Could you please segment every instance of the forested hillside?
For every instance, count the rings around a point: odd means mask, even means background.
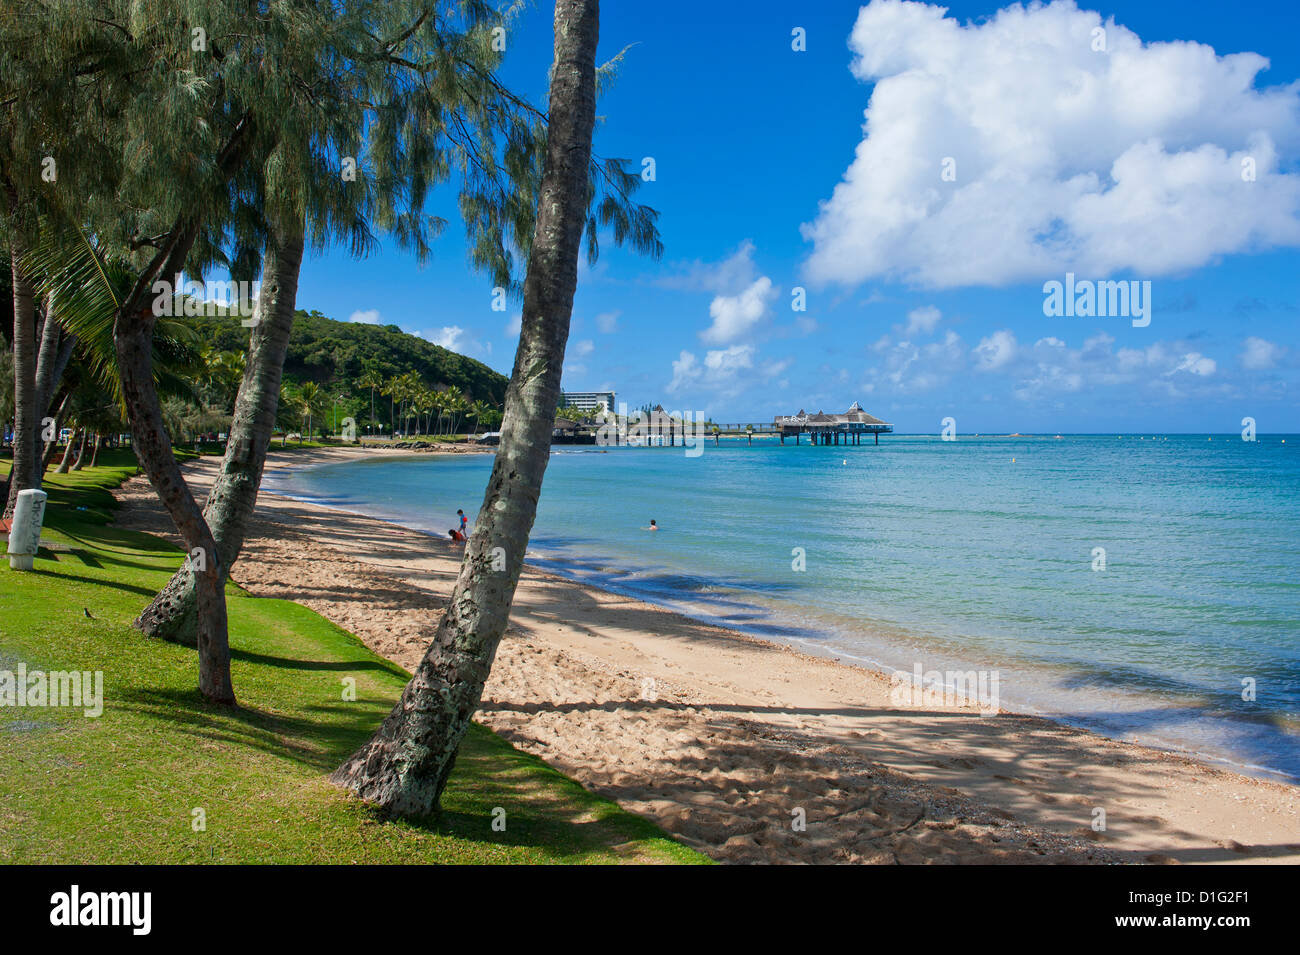
[[[312,380],[326,390],[352,387],[372,367],[384,380],[411,373],[433,386],[453,386],[472,398],[499,407],[504,399],[507,379],[480,362],[448,350],[391,325],[383,326],[333,320],[316,311],[299,310],[296,314],[284,370],[285,382],[299,385]],[[202,344],[218,352],[242,352],[247,348],[248,332],[235,317],[202,316],[185,319],[194,323]]]

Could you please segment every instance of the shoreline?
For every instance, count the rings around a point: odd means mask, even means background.
[[[729,861],[1055,861],[1059,862],[1300,861],[1300,789],[1285,783],[1241,775],[1194,756],[1111,739],[1048,717],[956,706],[901,710],[891,705],[885,673],[708,623],[528,564],[478,721],[715,857]],[[408,670],[419,659],[457,570],[459,550],[448,541],[389,521],[264,492],[234,578],[253,593],[305,602]],[[360,448],[269,455],[267,471],[370,457],[431,452]],[[166,533],[147,484],[121,495],[143,506],[123,509]],[[806,832],[791,830],[790,812],[806,810]],[[216,466],[190,465],[196,486]],[[1104,832],[1094,827],[1099,809],[1108,820]],[[900,829],[897,804],[913,819]]]
[[[924,634],[869,632],[871,655],[834,643],[840,632],[833,627],[813,630],[803,626],[804,637],[795,634],[802,626],[791,612],[756,603],[747,605],[750,610],[769,616],[778,627],[788,629],[791,634],[772,637],[730,621],[687,598],[676,599],[609,581],[608,574],[634,573],[645,568],[637,565],[611,565],[589,575],[565,568],[568,563],[596,569],[596,563],[582,565],[563,555],[535,551],[530,542],[526,564],[539,574],[549,574],[581,587],[591,587],[645,603],[707,626],[719,627],[755,640],[870,672],[886,680],[905,671],[886,661],[900,640],[923,638]],[[1104,718],[1090,720],[1052,709],[1049,700],[1008,699],[1002,693],[998,711],[1018,716],[1039,718],[1115,741],[1186,758],[1220,769],[1283,785],[1300,786],[1300,776],[1269,765],[1250,762],[1230,752],[1197,749],[1195,744],[1136,729],[1108,727]],[[384,523],[442,541],[441,532],[409,525],[389,515],[354,510],[333,500],[289,493],[282,487],[265,491],[286,499]],[[274,468],[283,472],[299,471],[342,460],[363,460],[390,456],[405,449],[391,448],[380,454],[358,454],[348,449],[324,449],[326,458]],[[927,655],[942,662],[925,670],[943,676],[978,670],[980,665],[954,657],[951,649],[928,648]],[[1032,673],[1036,664],[1028,660],[1019,672]],[[1107,714],[1113,719],[1121,717],[1123,710]],[[772,626],[764,623],[761,629],[772,630]],[[439,453],[434,449],[425,449],[424,453]]]

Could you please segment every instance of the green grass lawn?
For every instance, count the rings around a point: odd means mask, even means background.
[[[99,467],[50,479],[46,530],[33,573],[14,572],[0,560],[0,669],[103,671],[104,713],[92,719],[78,709],[0,706],[0,861],[32,863],[495,863],[705,862],[705,858],[671,840],[654,825],[599,797],[476,724],[470,729],[438,815],[420,823],[386,820],[328,783],[327,775],[363,741],[393,705],[408,677],[404,670],[367,650],[358,639],[295,602],[251,597],[232,585],[228,592],[234,682],[240,705],[234,710],[207,705],[198,694],[195,651],[146,638],[128,624],[180,563],[180,551],[158,538],[110,527],[114,503],[110,489],[135,472],[133,457],[101,452]],[[355,702],[344,701],[344,680],[355,680]],[[505,831],[494,831],[492,821],[504,809]],[[201,810],[207,828],[195,832],[196,810]]]

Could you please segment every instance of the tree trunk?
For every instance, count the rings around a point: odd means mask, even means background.
[[[119,377],[136,457],[184,542],[191,561],[195,562],[198,623],[199,686],[205,699],[226,705],[235,703],[231,674],[223,574],[216,542],[174,456],[153,377],[152,345],[156,320],[148,292],[155,276],[179,274],[200,227],[196,219],[177,221],[168,242],[138,280],[114,318],[114,337]]]
[[[550,96],[548,144],[524,286],[522,331],[506,399],[501,441],[483,503],[451,599],[432,642],[399,701],[372,738],[332,775],[331,780],[389,813],[417,817],[436,810],[463,736],[478,705],[513,601],[549,455],[550,438],[577,279],[577,265],[587,203],[588,173],[595,108],[595,55],[598,33],[598,0],[557,0],[555,11],[555,60]],[[504,570],[494,570],[494,555],[504,555]]]
[[[216,540],[223,576],[227,576],[241,549],[257,497],[266,456],[277,415],[282,372],[294,316],[297,288],[304,247],[304,230],[300,220],[284,232],[272,230],[266,249],[263,280],[244,373],[236,403],[221,469],[206,500],[203,514]],[[197,592],[194,572],[184,564],[133,623],[148,635],[194,646],[197,641]]]
[[[89,429],[82,428],[81,439],[75,462],[70,470],[79,471],[84,469],[86,465],[85,456],[90,435]]]
[[[60,474],[68,473],[70,468],[79,433],[79,430],[73,430],[69,437],[62,459],[55,473]]]
[[[37,415],[42,420],[50,414],[55,396],[75,345],[76,337],[63,330],[47,296],[45,307],[46,315],[42,331],[35,373],[36,403]]]
[[[94,439],[91,462],[89,466],[93,469],[96,465],[98,453],[101,446],[102,440],[102,436],[100,433],[96,432]]]
[[[44,300],[45,317],[40,332],[34,377],[37,413],[44,416],[53,392],[51,378],[58,354],[61,328],[52,310],[49,295]]]
[[[19,262],[26,249],[15,232],[10,237],[11,270],[13,301],[13,351],[15,403],[13,463],[3,515],[4,520],[11,520],[18,495],[23,489],[40,489],[42,473],[39,469],[40,455],[40,411],[37,407],[35,379],[36,364],[35,315],[35,291]]]
[[[58,408],[53,417],[54,439],[46,443],[40,465],[40,472],[43,478],[48,471],[58,447],[59,422],[63,420],[66,409],[71,400],[71,395],[66,390],[57,398]]]

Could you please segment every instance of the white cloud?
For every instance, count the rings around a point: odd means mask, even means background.
[[[735,252],[720,262],[703,262],[698,260],[684,264],[678,264],[674,273],[657,279],[657,284],[667,288],[728,294],[753,282],[758,276],[757,267],[753,260],[755,247],[752,241],[744,240]]]
[[[695,262],[677,265],[674,273],[656,280],[663,287],[691,291],[706,291],[714,294],[709,309],[712,324],[699,334],[702,341],[710,345],[728,345],[746,337],[761,322],[769,316],[771,304],[779,292],[769,277],[761,275],[754,260],[755,247],[752,241],[744,240],[733,254],[718,262]],[[816,327],[814,321],[797,321],[792,331],[807,333]]]
[[[504,329],[504,333],[506,337],[518,337],[521,331],[522,319],[522,313],[518,313],[508,319],[507,323]]]
[[[464,334],[464,329],[459,326],[445,326],[435,331],[427,331],[422,335],[432,343],[452,351],[459,351]]]
[[[692,387],[716,391],[726,394],[735,394],[757,377],[744,375],[753,370],[756,348],[752,345],[734,345],[724,349],[706,351],[703,361],[698,359],[694,353],[684,350],[680,352],[679,358],[672,363],[673,377],[667,388],[668,392],[675,394]]]
[[[907,336],[915,336],[919,333],[927,335],[931,334],[937,326],[941,318],[941,311],[933,305],[920,307],[909,312],[906,326],[902,333]]]
[[[982,339],[972,353],[980,370],[989,371],[1000,369],[1007,365],[1016,356],[1018,345],[1013,332],[1004,329]]]
[[[884,385],[884,390],[893,395],[909,394],[929,391],[942,385],[955,375],[967,369],[966,347],[956,333],[949,330],[941,341],[920,345],[907,341],[894,342],[886,335],[871,346],[871,350],[882,357],[880,365],[871,369],[863,385],[866,394],[874,393],[878,382]]]
[[[1184,41],[1145,44],[1131,31],[1069,2],[1008,7],[987,20],[962,25],[940,6],[877,0],[861,10],[849,40],[855,76],[874,85],[866,113],[865,136],[841,182],[803,233],[815,246],[805,269],[812,280],[854,284],[879,275],[935,287],[1005,284],[1073,270],[1098,277],[1128,268],[1145,277],[1199,266],[1222,254],[1300,244],[1300,174],[1279,172],[1279,158],[1300,146],[1300,83],[1257,91],[1254,78],[1269,62],[1253,52],[1218,57],[1210,46]],[[1106,53],[1093,50],[1093,30],[1105,29]],[[955,181],[940,178],[945,158],[955,161]],[[1254,182],[1243,179],[1244,160],[1254,161]]]
[[[598,330],[602,333],[609,334],[617,331],[617,324],[618,320],[621,315],[621,311],[616,310],[596,314],[595,320]]]
[[[467,333],[461,326],[445,326],[440,329],[423,332],[421,336],[434,344],[463,355],[485,359],[492,355],[492,342],[481,342]]]
[[[368,310],[359,310],[355,311],[349,316],[348,321],[354,323],[379,324],[381,315],[378,309],[370,309]]]
[[[1015,381],[1014,396],[1028,402],[1036,402],[1057,394],[1086,390],[1091,394],[1109,386],[1152,391],[1159,395],[1177,398],[1188,397],[1183,385],[1206,381],[1217,372],[1216,360],[1186,349],[1186,342],[1156,342],[1143,349],[1125,348],[1113,352],[1114,338],[1103,332],[1086,339],[1080,348],[1072,349],[1056,336],[1040,339],[1031,349],[1021,349],[1016,360],[1004,372]]]
[[[1250,335],[1243,342],[1243,347],[1240,357],[1240,362],[1243,368],[1254,370],[1261,370],[1273,368],[1286,352],[1285,348],[1261,338]]]
[[[736,295],[718,295],[711,302],[709,312],[713,320],[711,325],[699,334],[705,343],[721,345],[729,343],[745,336],[767,315],[770,302],[776,293],[769,278],[763,275]]]
[[[776,378],[782,375],[793,363],[793,359],[789,358],[765,362],[762,368],[764,377],[769,379]]]
[[[1184,355],[1178,365],[1164,374],[1168,376],[1184,371],[1197,376],[1208,376],[1214,374],[1217,368],[1217,363],[1212,359],[1206,357],[1196,352],[1191,352]]]
[[[576,357],[584,357],[592,353],[595,347],[592,340],[589,339],[576,342],[573,347],[572,354]]]
[[[921,346],[908,341],[895,341],[886,335],[868,348],[879,359],[861,381],[862,394],[884,394],[893,397],[931,391],[944,386],[957,391],[1004,387],[1017,399],[1030,404],[1077,392],[1099,397],[1103,389],[1122,389],[1122,394],[1179,399],[1230,393],[1237,383],[1222,380],[1216,360],[1190,348],[1187,341],[1156,342],[1144,348],[1114,348],[1117,339],[1101,331],[1074,348],[1056,335],[1042,337],[1031,344],[1019,343],[1012,331],[1003,329],[982,338],[973,349],[950,329],[941,340]]]

